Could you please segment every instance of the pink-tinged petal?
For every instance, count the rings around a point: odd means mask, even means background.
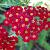
[[[9,24],[9,20],[5,19],[4,21],[4,25],[7,26],[11,25]]]
[[[32,40],[38,40],[38,35],[34,34],[29,38]]]

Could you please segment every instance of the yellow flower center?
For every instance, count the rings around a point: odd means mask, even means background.
[[[28,32],[26,29],[25,33],[27,34]]]
[[[30,8],[30,10],[33,10],[33,8]]]
[[[31,17],[33,14],[34,13],[30,13]]]
[[[18,19],[16,19],[16,22],[18,22]]]
[[[50,13],[48,13],[48,16],[50,16]]]
[[[20,10],[20,8],[17,8],[17,10]]]
[[[27,18],[25,18],[25,21],[29,21],[29,19]]]
[[[16,13],[16,15],[19,15],[19,13]]]

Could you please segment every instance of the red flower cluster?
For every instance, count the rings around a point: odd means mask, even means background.
[[[18,40],[17,37],[8,37],[8,33],[0,24],[0,50],[15,50],[15,45]]]
[[[47,18],[50,18],[50,12],[47,10],[48,9],[40,6],[38,7],[34,7],[34,8],[31,6],[26,7],[22,8],[21,6],[11,6],[13,7],[9,7],[11,8],[6,12],[3,14],[7,17],[6,18],[4,21],[4,25],[7,26],[11,26],[13,31],[15,31],[17,36],[18,35],[19,35],[23,38],[24,42],[29,42],[31,40],[37,40],[38,38],[39,33],[44,29],[47,30],[49,27],[50,29],[50,22],[47,21]],[[40,20],[37,20],[37,16],[39,19]]]

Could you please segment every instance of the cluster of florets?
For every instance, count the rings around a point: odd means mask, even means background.
[[[13,37],[8,37],[8,33],[5,28],[4,29],[2,25],[0,25],[0,50],[15,50],[15,45],[18,41],[17,37],[11,36]]]
[[[48,9],[40,6],[38,7],[34,7],[30,6],[22,8],[21,6],[11,6],[13,7],[9,7],[11,8],[4,13],[4,14],[6,18],[4,21],[4,25],[7,26],[11,26],[13,32],[14,31],[18,37],[19,34],[22,38],[24,42],[29,42],[31,40],[37,40],[39,35],[39,34],[43,29],[48,30],[49,27],[50,29],[50,22],[46,20],[49,18],[50,18],[50,11],[46,10]]]

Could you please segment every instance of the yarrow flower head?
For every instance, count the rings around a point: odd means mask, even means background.
[[[24,42],[29,42],[31,40],[37,40],[38,38],[39,33],[43,30],[43,29],[48,30],[49,27],[50,29],[50,24],[49,26],[50,22],[47,21],[47,18],[50,18],[50,14],[49,16],[50,12],[46,9],[48,8],[40,7],[42,6],[34,7],[30,6],[22,8],[21,6],[13,6],[11,7],[10,8],[10,9],[4,13],[4,14],[6,18],[4,21],[4,25],[7,26],[11,26],[12,27],[12,31],[16,31],[15,32],[18,37],[19,34],[22,38]]]
[[[2,27],[4,26],[0,25],[0,50],[14,50],[15,49],[15,45],[17,41],[18,43],[18,38],[13,36],[12,37],[8,37],[8,33],[5,28]]]

